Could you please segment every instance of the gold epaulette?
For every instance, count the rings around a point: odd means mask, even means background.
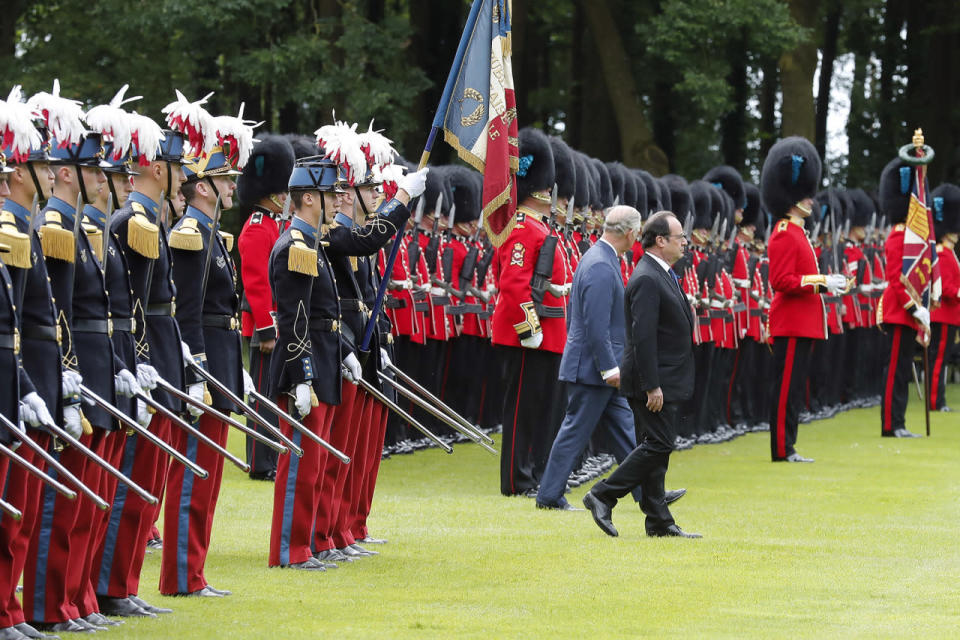
[[[4,211],[0,215],[0,242],[9,247],[9,252],[3,256],[4,263],[9,266],[24,269],[32,268],[32,262],[31,258],[32,252],[29,235],[21,232],[16,228],[15,219],[12,213]]]
[[[168,240],[170,248],[174,249],[190,251],[201,251],[203,248],[203,238],[197,226],[197,220],[194,218],[184,218],[180,225],[176,228],[170,231]]]
[[[135,212],[128,222],[127,239],[130,248],[146,258],[155,259],[159,258],[159,226],[151,222],[145,214],[145,208],[135,201],[132,205]]]
[[[287,266],[288,270],[294,272],[315,277],[318,275],[317,258],[317,252],[309,247],[300,240],[295,240],[289,249]]]
[[[906,227],[904,223],[899,223],[894,226],[893,230],[896,231],[904,231]]]
[[[783,219],[778,222],[777,226],[777,230],[780,231],[784,231],[788,229],[790,223],[788,219]]]
[[[74,236],[72,231],[63,227],[60,213],[55,211],[48,211],[45,215],[45,222],[38,230],[41,241],[42,250],[45,257],[52,258],[71,263],[75,262],[76,248]]]
[[[220,230],[219,234],[223,241],[228,252],[232,251],[234,244],[234,234],[230,233]]]
[[[103,232],[97,225],[86,222],[82,222],[82,226],[91,246],[91,248],[98,259],[102,264],[103,258],[103,246],[102,244]]]

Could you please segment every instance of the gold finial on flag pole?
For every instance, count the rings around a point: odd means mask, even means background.
[[[923,133],[921,128],[916,128],[912,140],[913,146],[918,149],[922,148],[924,145],[924,138]]]

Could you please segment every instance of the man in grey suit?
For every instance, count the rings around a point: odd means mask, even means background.
[[[618,536],[612,521],[612,510],[619,499],[640,487],[642,491],[641,508],[646,516],[646,532],[651,536],[701,537],[697,534],[684,532],[676,524],[668,508],[664,488],[664,480],[676,436],[681,405],[690,398],[694,384],[694,364],[692,348],[693,315],[672,266],[683,254],[687,241],[679,221],[673,213],[664,211],[652,215],[643,229],[641,243],[645,253],[631,277],[626,290],[626,345],[622,368],[621,392],[628,400],[633,411],[637,434],[642,434],[642,441],[610,477],[595,484],[582,500],[598,525],[607,535]]]
[[[615,458],[622,462],[635,447],[634,420],[627,402],[617,391],[620,385],[620,363],[625,345],[624,290],[618,257],[632,247],[640,232],[641,220],[638,210],[626,206],[617,206],[607,212],[601,239],[587,251],[579,263],[574,277],[567,312],[567,340],[561,361],[559,379],[566,382],[568,403],[565,417],[552,447],[536,500],[537,508],[574,510],[564,497],[567,479],[597,426],[602,423],[608,430]]]

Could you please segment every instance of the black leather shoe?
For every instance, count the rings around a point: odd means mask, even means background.
[[[151,539],[147,541],[146,546],[149,551],[162,551],[163,547],[163,542],[161,538],[157,537]]]
[[[813,463],[815,459],[803,457],[799,454],[795,452],[788,456],[785,460],[792,463]]]
[[[590,511],[595,522],[607,535],[614,537],[618,536],[618,531],[614,526],[611,519],[612,515],[612,508],[591,493],[593,492],[588,492],[583,499],[584,506]]]
[[[249,472],[249,478],[253,480],[273,482],[276,477],[276,470],[268,470],[270,471],[254,472]]]
[[[166,595],[170,595],[178,597],[202,597],[204,598],[209,597],[220,598],[225,597],[221,594],[216,592],[208,585],[194,592],[184,593],[164,594]]]
[[[33,636],[27,636],[19,631],[15,626],[9,626],[11,627],[0,628],[0,640],[22,640]],[[40,637],[57,637],[55,636],[46,636],[41,634]]]
[[[292,563],[286,566],[292,569],[311,571],[326,571],[326,566],[320,561],[311,557],[305,561],[297,563]]]
[[[385,539],[380,539],[374,538],[368,535],[362,539],[356,541],[357,543],[368,544],[387,544],[388,541]]]
[[[117,620],[112,620],[96,612],[93,612],[82,618],[85,621],[90,624],[103,627],[116,626],[123,624],[123,621]]]
[[[57,633],[95,633],[94,629],[79,625],[71,619],[66,621],[53,624],[33,622],[31,626],[42,631],[51,631]]]
[[[348,546],[364,555],[370,556],[379,555],[379,552],[366,549],[355,543]]]
[[[646,535],[653,537],[668,537],[697,538],[702,538],[702,535],[698,533],[692,533],[683,531],[679,526],[673,524],[665,529],[659,530],[648,530]]]
[[[58,639],[59,636],[43,634],[25,622],[14,625],[15,631],[21,634],[22,637],[30,638],[39,640],[42,639]],[[2,635],[3,630],[0,630],[0,640],[5,640],[6,636]]]
[[[164,607],[159,607],[148,603],[137,596],[129,596],[129,600],[146,612],[153,615],[146,617],[154,617],[158,614],[168,614],[173,613],[173,609]],[[105,613],[102,609],[101,609],[101,613]]]
[[[905,428],[904,428],[894,430],[894,437],[899,438],[920,438],[922,435],[911,432]]]
[[[583,509],[574,507],[565,500],[563,502],[550,504],[538,502],[537,500],[536,505],[537,509],[571,511],[583,511]]]
[[[98,605],[101,614],[108,616],[135,617],[145,617],[152,618],[156,617],[155,613],[138,604],[132,596],[128,598],[120,598],[104,596],[98,596]]]
[[[665,503],[669,505],[675,502],[681,498],[685,495],[687,491],[684,487],[680,489],[670,491],[666,491],[664,495],[665,499]]]

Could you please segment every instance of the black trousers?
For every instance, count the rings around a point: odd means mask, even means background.
[[[958,327],[939,323],[933,323],[931,329],[932,333],[929,348],[930,384],[930,410],[940,410],[945,406],[946,400],[945,395],[948,357],[950,349],[956,339]]]
[[[561,354],[539,350],[514,347],[498,347],[499,355],[504,362],[505,384],[506,388],[503,400],[503,442],[501,448],[500,480],[501,492],[505,495],[516,495],[536,488],[546,464],[544,449],[548,455],[555,429],[552,422],[561,409],[551,405],[557,392],[559,369]]]
[[[797,439],[799,407],[805,403],[806,385],[813,342],[812,338],[776,337],[773,342],[773,368],[772,373],[773,391],[770,422],[771,456],[774,461],[783,460],[795,452],[794,447]]]
[[[644,434],[639,446],[631,452],[610,477],[595,484],[591,491],[596,497],[612,507],[618,500],[639,487],[642,493],[640,506],[646,517],[646,532],[657,533],[675,523],[665,500],[664,482],[669,463],[669,459],[679,427],[681,408],[679,403],[666,402],[660,412],[653,413],[647,409],[645,400],[628,398],[634,417],[636,431]]]
[[[905,427],[905,415],[912,375],[912,366],[915,349],[917,332],[912,328],[904,325],[895,324],[883,326],[886,338],[886,351],[888,355],[883,374],[883,399],[881,405],[881,435],[892,436],[894,431]]]
[[[246,435],[246,460],[250,467],[250,473],[265,474],[277,469],[277,452]],[[269,364],[271,355],[262,353],[258,346],[250,346],[249,353],[250,374],[258,392],[265,395],[268,393],[269,381]],[[270,411],[262,408],[259,402],[255,401],[250,403],[251,407],[268,422],[276,427],[279,422],[278,417]],[[261,434],[273,438],[265,429],[247,418],[247,425]]]
[[[687,411],[692,419],[685,422],[689,429],[684,429],[678,434],[687,437],[696,437],[714,429],[709,425],[708,410],[709,388],[712,375],[712,365],[715,349],[713,342],[707,342],[694,346],[695,374],[694,394],[688,404]]]

